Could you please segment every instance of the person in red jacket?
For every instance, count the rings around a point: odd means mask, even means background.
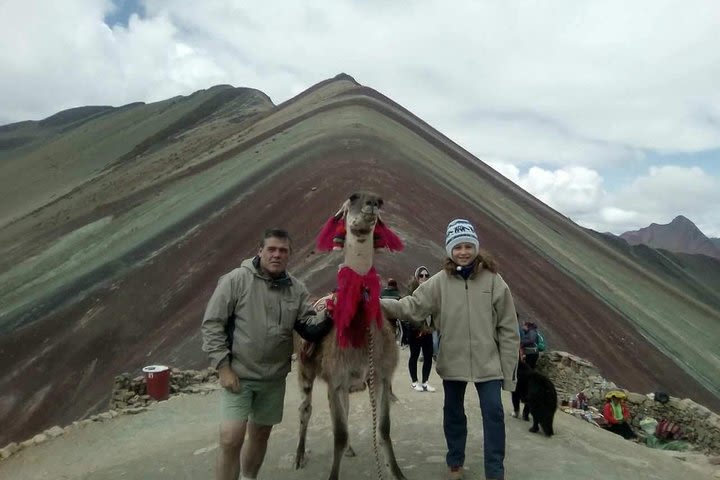
[[[622,436],[626,439],[632,439],[637,437],[630,426],[630,415],[623,398],[625,396],[619,392],[610,392],[606,398],[607,400],[603,409],[603,415],[609,425],[608,429],[614,433]]]

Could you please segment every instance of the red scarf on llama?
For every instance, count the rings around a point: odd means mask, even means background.
[[[333,308],[333,321],[336,328],[338,345],[342,348],[352,347],[357,348],[362,347],[366,341],[366,330],[371,324],[373,320],[377,323],[378,328],[382,328],[382,314],[380,306],[380,278],[373,266],[364,276],[347,267],[342,267],[337,274],[338,285]]]

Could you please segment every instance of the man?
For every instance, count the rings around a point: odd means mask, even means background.
[[[221,277],[206,309],[202,323],[203,349],[219,372],[219,380],[223,390],[221,394],[222,416],[216,478],[220,480],[236,480],[242,472],[241,479],[255,479],[263,461],[272,427],[282,420],[286,378],[291,368],[294,329],[306,340],[318,341],[331,329],[331,320],[317,316],[308,300],[309,296],[304,284],[285,271],[292,251],[290,235],[283,229],[270,229],[265,231],[257,256],[243,261],[240,267]],[[247,431],[248,442],[244,442]]]
[[[400,299],[401,297],[398,287],[397,281],[392,278],[388,278],[386,287],[382,290],[381,295],[380,293],[381,298],[389,298]]]

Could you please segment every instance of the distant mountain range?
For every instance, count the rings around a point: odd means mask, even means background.
[[[661,225],[654,223],[640,230],[625,232],[619,236],[632,245],[643,244],[654,248],[658,248],[680,253],[701,254],[713,257],[720,258],[720,238],[709,238],[690,220],[680,214],[668,224]]]

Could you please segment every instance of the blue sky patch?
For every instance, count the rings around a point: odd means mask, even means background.
[[[132,14],[138,14],[142,19],[145,15],[145,9],[140,0],[112,0],[113,6],[112,10],[105,15],[104,21],[110,28],[117,26],[127,27],[128,25],[129,19]]]

